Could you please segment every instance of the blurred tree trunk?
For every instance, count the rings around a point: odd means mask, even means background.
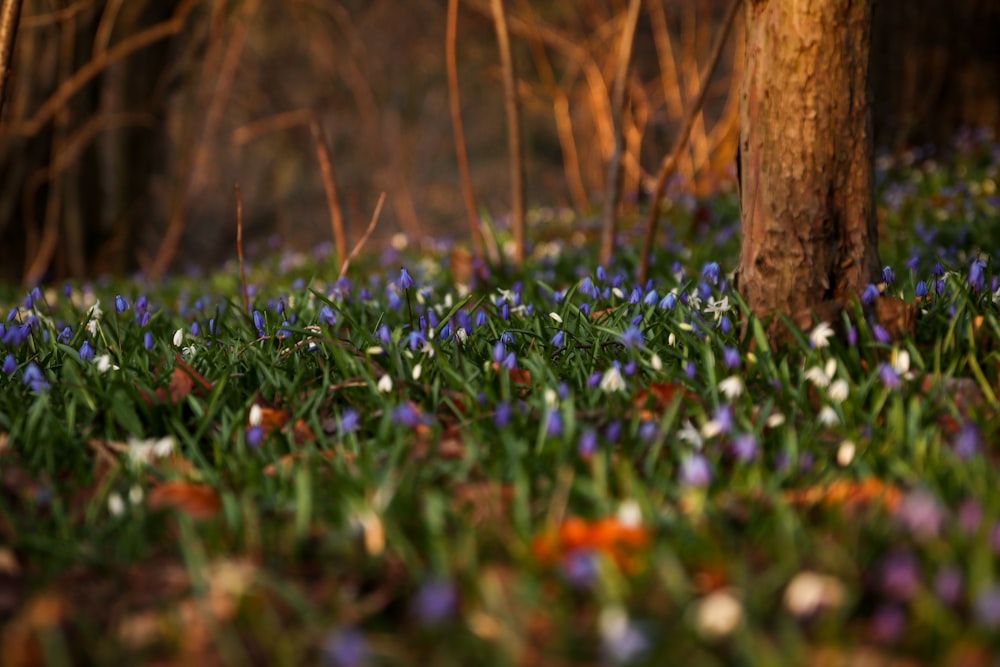
[[[812,313],[826,303],[844,303],[876,278],[880,269],[873,198],[873,152],[868,86],[872,1],[868,0],[815,0],[793,4],[782,0],[746,0],[746,61],[742,86],[740,140],[742,244],[737,280],[741,294],[758,318],[782,313],[808,328]]]
[[[938,0],[878,0],[873,14],[872,45],[872,84],[877,98],[875,108],[875,135],[879,145],[897,148],[928,141],[945,146],[959,128],[985,126],[1000,132],[1000,4],[995,0],[955,0],[943,8]]]

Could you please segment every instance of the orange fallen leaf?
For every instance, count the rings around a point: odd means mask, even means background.
[[[827,507],[841,505],[853,509],[863,506],[880,504],[892,513],[898,508],[903,492],[896,485],[887,484],[874,476],[861,481],[838,479],[825,486],[814,486],[803,489],[785,491],[785,498],[792,505],[809,508],[821,505]]]
[[[288,411],[264,406],[260,406],[261,420],[261,426],[267,436],[276,431],[282,429],[290,420],[291,416]],[[293,439],[296,444],[302,444],[316,440],[315,435],[304,420],[300,419],[295,422],[292,428]],[[249,421],[246,428],[250,428]]]
[[[221,501],[216,491],[207,485],[195,484],[180,482],[168,482],[153,488],[147,497],[147,506],[152,510],[165,509],[175,509],[185,513],[195,519],[209,519],[215,516],[221,509]]]
[[[626,525],[614,517],[607,517],[593,522],[577,517],[570,517],[556,530],[546,530],[536,537],[532,545],[533,552],[541,564],[553,565],[568,556],[581,551],[595,551],[605,554],[625,573],[636,573],[641,567],[640,555],[649,547],[651,538],[648,530],[641,526]]]
[[[272,476],[290,469],[295,462],[306,457],[306,452],[293,452],[293,453],[283,456],[275,463],[270,464],[264,468],[263,473],[267,476]],[[335,459],[337,455],[333,450],[320,450],[317,455],[326,460],[331,461]],[[348,460],[353,458],[348,452],[346,456]]]

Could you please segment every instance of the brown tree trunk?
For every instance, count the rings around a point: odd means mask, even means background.
[[[808,314],[826,302],[845,302],[876,280],[880,270],[873,199],[873,149],[869,106],[868,77],[872,0],[815,0],[793,3],[782,0],[747,0],[746,5],[746,57],[741,99],[741,210],[743,238],[736,285],[755,315],[762,318],[782,312],[804,327],[809,323]]]

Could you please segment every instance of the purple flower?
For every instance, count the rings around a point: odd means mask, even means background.
[[[985,286],[985,273],[986,263],[979,258],[972,260],[968,275],[968,282],[975,293],[981,292]]]
[[[886,595],[902,602],[910,600],[914,595],[920,585],[921,575],[919,564],[913,554],[907,551],[897,551],[888,555],[883,561],[880,568],[881,578],[881,588]]]
[[[607,272],[603,266],[598,266],[596,270],[596,277],[598,282],[603,283],[607,281]]]
[[[624,331],[620,336],[620,341],[627,349],[640,348],[644,346],[644,337],[641,331],[638,327],[633,325]]]
[[[880,295],[878,288],[873,284],[869,284],[862,293],[862,303],[866,305],[871,305]]]
[[[324,305],[320,310],[318,317],[320,323],[330,327],[334,326],[337,322],[337,317],[335,311],[328,305]]]
[[[918,490],[907,494],[902,500],[896,514],[897,518],[905,529],[920,539],[930,539],[939,535],[944,519],[944,512],[936,498],[926,491]]]
[[[727,369],[735,369],[739,368],[741,361],[741,357],[738,349],[731,347],[727,347],[724,351],[724,363]]]
[[[253,310],[253,321],[254,325],[258,332],[259,336],[263,336],[265,332],[266,321],[264,315],[258,310]]]
[[[494,416],[494,423],[497,428],[502,429],[506,428],[510,422],[512,414],[512,409],[510,404],[506,402],[501,402],[497,404]]]
[[[58,336],[57,339],[59,343],[67,344],[71,341],[73,337],[73,333],[70,327],[66,325],[62,330]]]
[[[115,301],[116,313],[121,314],[129,310],[130,306],[128,302],[125,298],[120,295],[115,295]]]
[[[597,580],[599,573],[598,560],[600,556],[593,551],[586,549],[578,549],[567,554],[563,560],[562,567],[563,574],[569,584],[577,590],[589,590]]]
[[[659,427],[656,421],[642,421],[639,426],[638,433],[639,438],[645,443],[651,443],[657,438],[659,431]]]
[[[946,567],[938,572],[935,578],[934,587],[935,593],[944,604],[951,606],[957,604],[962,593],[963,579],[961,572],[955,568],[951,567]]]
[[[375,337],[382,346],[387,347],[391,344],[391,331],[387,324],[383,324],[377,329]]]
[[[622,427],[621,422],[617,420],[612,420],[608,425],[606,429],[605,436],[606,440],[610,443],[617,444],[621,436]]]
[[[703,456],[699,454],[691,454],[682,461],[679,474],[681,484],[687,486],[701,488],[708,486],[712,479],[712,472],[711,467],[707,459]]]
[[[697,367],[693,361],[689,361],[685,366],[684,372],[687,377],[692,380],[696,378],[697,374]]]
[[[560,349],[564,346],[565,342],[565,333],[563,330],[559,330],[553,337],[551,341],[552,346],[558,349]]]
[[[155,342],[153,335],[147,331],[144,335],[144,346],[147,351],[149,351],[153,349]]]
[[[345,628],[330,635],[323,644],[322,650],[323,662],[331,667],[361,667],[369,662],[369,648],[367,640],[359,630],[352,628]]]
[[[456,612],[458,605],[458,593],[454,583],[446,579],[433,579],[424,583],[413,600],[412,611],[422,625],[435,625],[449,620]]]
[[[421,332],[412,330],[408,336],[408,346],[411,351],[417,351],[427,344],[427,337]]]
[[[488,320],[486,310],[480,310],[476,313],[475,322],[475,327],[478,328],[482,327],[486,325]]]
[[[992,629],[1000,628],[1000,588],[992,586],[978,593],[974,605],[974,614],[978,622],[982,625]]]
[[[141,295],[136,301],[134,307],[136,314],[141,316],[148,312],[148,299],[145,295]]]
[[[671,311],[675,309],[677,301],[677,296],[673,293],[668,293],[660,300],[658,304],[658,308],[662,310],[667,310]]]
[[[895,280],[895,275],[894,271],[891,266],[885,266],[882,272],[883,280],[887,285],[891,285]]]
[[[393,411],[393,422],[398,425],[404,426],[411,429],[421,424],[422,420],[422,416],[409,402],[398,405]]]
[[[898,641],[905,630],[907,621],[905,613],[898,605],[887,605],[879,608],[875,613],[872,619],[871,631],[874,639],[878,642],[888,644]]]
[[[642,301],[643,305],[650,307],[655,305],[658,301],[659,297],[655,289],[650,289],[646,294]]]
[[[742,434],[734,438],[731,446],[733,454],[738,461],[746,463],[755,459],[758,452],[758,445],[756,437],[752,434]]]
[[[563,422],[561,414],[558,410],[552,410],[548,416],[546,428],[547,436],[551,438],[559,438],[563,433]]]
[[[399,289],[404,290],[412,289],[414,285],[413,278],[405,268],[401,268],[399,271]]]
[[[726,335],[730,334],[732,330],[732,325],[730,320],[728,316],[722,316],[720,319],[720,328],[722,332]]]
[[[16,371],[18,366],[17,361],[12,354],[7,354],[4,360],[2,368],[4,374],[8,376],[13,375]]]
[[[921,280],[916,284],[915,289],[915,295],[918,297],[923,298],[927,297],[929,293],[929,289],[925,281]]]
[[[975,535],[978,531],[981,525],[984,514],[982,504],[971,498],[965,500],[959,507],[957,515],[957,522],[962,531],[970,535]]]
[[[967,460],[975,455],[979,451],[982,440],[982,436],[978,428],[974,422],[970,421],[966,421],[955,436],[952,445],[955,453],[961,460]]]
[[[89,341],[84,341],[79,351],[79,357],[81,361],[88,362],[92,361],[95,357],[95,353]]]
[[[856,347],[858,343],[858,333],[857,328],[853,326],[849,326],[847,333],[847,339],[849,347]]]
[[[713,285],[717,285],[718,283],[721,271],[720,266],[718,262],[709,262],[702,268],[702,277],[708,282]]]
[[[589,429],[584,430],[579,439],[577,449],[581,458],[588,460],[596,453],[598,446],[598,437],[596,431]]]
[[[249,446],[253,448],[257,448],[263,443],[265,436],[265,432],[263,427],[259,425],[248,428],[246,435],[246,441]]]
[[[23,378],[23,384],[30,386],[33,393],[38,394],[44,393],[50,389],[50,385],[46,379],[43,373],[36,363],[32,361],[27,366],[24,371]]]
[[[344,437],[350,434],[356,433],[359,429],[360,425],[360,416],[358,412],[352,408],[348,408],[343,411],[338,422],[337,430],[340,437]]]
[[[883,362],[879,369],[879,377],[885,387],[891,390],[899,389],[903,384],[900,377],[892,366]]]
[[[891,342],[891,336],[886,329],[879,324],[874,324],[872,327],[872,332],[873,336],[877,342],[885,344]]]

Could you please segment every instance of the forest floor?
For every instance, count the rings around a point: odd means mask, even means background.
[[[947,163],[916,152],[880,161],[878,190],[885,275],[863,298],[899,297],[920,311],[914,328],[900,341],[864,317],[817,324],[774,350],[728,284],[739,253],[735,196],[673,200],[650,284],[634,285],[636,257],[627,249],[612,267],[597,267],[582,223],[540,210],[541,235],[525,273],[473,279],[459,252],[420,256],[403,247],[364,259],[341,281],[323,253],[251,260],[246,304],[236,262],[209,276],[178,276],[157,290],[139,282],[51,285],[7,300],[10,314],[0,328],[0,648],[5,664],[328,665],[845,664],[989,664],[1000,649],[1000,387],[999,144],[982,138],[962,140]],[[620,247],[636,247],[631,231]]]

